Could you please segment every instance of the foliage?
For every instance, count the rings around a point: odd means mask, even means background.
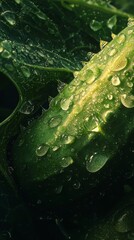
[[[79,165],[78,169],[70,169],[74,188],[73,192],[67,187],[62,202],[60,196],[63,186],[61,180],[65,176],[64,182],[70,181],[70,175],[62,173],[58,179],[53,178],[46,187],[34,182],[35,186],[29,185],[28,181],[38,177],[41,182],[45,173],[50,180],[52,173],[49,177],[49,166],[53,167],[53,171],[58,171],[55,162],[57,157],[62,155],[66,152],[72,152],[71,148],[62,148],[61,152],[53,157],[52,163],[47,162],[45,167],[43,162],[36,163],[32,154],[30,157],[31,165],[27,165],[27,155],[33,148],[33,138],[38,140],[39,146],[44,132],[47,141],[58,133],[50,130],[44,125],[49,115],[53,118],[54,114],[60,114],[60,106],[55,104],[63,97],[64,93],[71,97],[74,93],[68,92],[69,86],[73,85],[73,78],[78,76],[79,80],[83,82],[83,74],[88,65],[94,62],[94,70],[100,63],[99,56],[100,48],[122,31],[127,31],[128,22],[133,31],[134,2],[130,0],[107,1],[99,0],[45,0],[45,2],[41,0],[0,0],[0,79],[0,133],[1,137],[0,150],[0,239],[26,239],[37,240],[42,239],[42,235],[48,239],[71,239],[111,239],[107,231],[112,231],[113,239],[123,240],[132,238],[134,227],[130,222],[133,216],[133,197],[127,196],[131,201],[132,209],[126,211],[129,215],[117,227],[122,234],[114,233],[112,220],[114,205],[108,198],[107,188],[111,186],[111,194],[113,202],[117,202],[125,195],[124,190],[120,191],[119,199],[113,195],[122,187],[127,186],[127,191],[133,191],[133,126],[133,95],[131,95],[131,111],[124,111],[123,115],[125,120],[119,115],[123,112],[119,109],[115,114],[116,122],[120,121],[120,125],[115,128],[110,127],[108,134],[112,131],[118,138],[110,137],[112,162],[105,168],[106,176],[102,171],[98,172],[97,178],[90,178]],[[87,127],[83,122],[86,106],[85,105],[78,120],[75,115],[69,132],[73,131],[75,119],[81,123],[82,131],[78,131],[75,137],[79,139],[74,153],[70,153],[75,157],[86,141]],[[133,71],[131,67],[133,63],[133,51],[128,57],[128,67],[126,72],[119,77],[123,80],[129,79],[129,86],[124,84],[123,89],[133,94]],[[92,142],[91,147],[95,152],[106,143],[101,138],[97,138],[98,145],[95,150]],[[81,192],[79,190],[80,184],[76,175],[87,178]],[[109,200],[111,205],[104,210],[104,214],[100,213],[100,201],[103,205]],[[56,189],[57,194],[51,202],[48,190],[52,188]],[[103,57],[111,49],[115,39],[103,49]],[[87,218],[90,213],[92,218],[96,213],[96,218],[93,225]],[[48,200],[43,203],[39,193],[44,191],[43,197],[47,195]],[[84,158],[88,151],[85,147],[79,155]],[[23,190],[20,181],[21,174],[24,178],[25,186]],[[30,137],[30,129],[36,129],[35,136]],[[17,150],[18,144],[25,147],[21,151]],[[84,229],[80,218],[87,222]],[[97,195],[96,207],[92,201]],[[70,115],[64,111],[63,119]],[[102,70],[108,65],[104,60]],[[126,48],[120,47],[119,55]],[[92,108],[99,106],[96,101]],[[90,123],[90,129],[93,124],[94,117]],[[96,70],[96,77],[99,83],[98,73]],[[110,86],[106,85],[110,95]],[[102,201],[101,192],[105,192]],[[119,92],[115,92],[115,100]],[[126,205],[122,202],[123,207],[127,209]],[[115,59],[111,55],[111,62]],[[42,123],[39,128],[37,122]],[[66,129],[62,129],[63,136]],[[102,175],[106,177],[100,181]],[[63,158],[65,165],[67,159]],[[121,172],[119,164],[123,167]],[[86,218],[82,212],[83,207]],[[118,141],[115,145],[111,142]],[[80,91],[83,87],[80,83]],[[16,168],[16,162],[20,166]],[[115,107],[118,102],[114,101]],[[129,51],[129,40],[127,44]],[[55,208],[55,203],[59,206]],[[77,195],[76,201],[74,195]],[[26,171],[26,175],[22,173]]]

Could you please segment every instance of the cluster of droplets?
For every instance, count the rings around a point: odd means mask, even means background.
[[[103,22],[98,21],[94,19],[90,22],[90,27],[94,32],[98,31],[103,28]],[[116,25],[117,23],[117,18],[115,15],[113,16],[107,20],[106,24],[108,28],[112,30]]]

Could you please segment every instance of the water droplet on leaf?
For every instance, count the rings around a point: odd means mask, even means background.
[[[62,110],[67,111],[68,110],[72,100],[72,97],[71,97],[67,99],[62,99],[60,103],[60,105],[62,109]]]
[[[36,155],[40,157],[45,156],[47,153],[49,149],[49,146],[45,144],[41,144],[41,145],[37,147],[36,151]]]
[[[73,183],[73,188],[75,189],[79,189],[81,185],[79,181],[75,181],[74,185]]]
[[[133,229],[134,225],[133,219],[134,215],[134,214],[133,210],[126,210],[126,211],[124,210],[121,214],[121,212],[116,215],[114,220],[115,222],[115,228],[117,232],[121,233],[125,233]]]
[[[117,41],[119,44],[120,44],[125,42],[126,38],[126,36],[122,33],[118,36]]]
[[[127,62],[127,58],[123,58],[119,59],[119,60],[115,66],[114,67],[114,71],[120,71],[124,69],[127,65],[128,61]]]
[[[119,77],[115,75],[115,76],[112,77],[111,82],[112,80],[112,85],[117,86],[121,85],[120,84],[120,78]]]
[[[64,168],[68,167],[69,165],[73,164],[73,159],[70,157],[63,157],[61,162],[61,166]]]
[[[57,117],[52,117],[49,122],[50,129],[51,128],[53,128],[58,126],[61,122],[61,117],[59,116],[55,116]]]
[[[93,31],[97,31],[101,29],[102,27],[102,23],[95,20],[92,20],[90,24],[90,26]]]
[[[117,17],[116,16],[112,16],[107,22],[107,27],[110,29],[114,29],[112,28],[116,25],[117,21]]]
[[[13,26],[14,25],[16,24],[15,16],[12,12],[8,10],[9,11],[6,11],[1,14],[6,20],[9,24]]]
[[[29,68],[24,66],[21,66],[21,70],[23,74],[26,78],[29,78],[31,74]]]
[[[128,94],[122,94],[121,97],[121,102],[123,105],[124,106],[127,108],[133,108],[134,106],[134,95]]]
[[[117,50],[116,49],[112,49],[112,51],[111,49],[108,55],[110,56],[114,56],[117,52]]]
[[[62,192],[63,186],[61,185],[62,186],[58,186],[55,190],[56,194],[60,194]]]
[[[75,138],[76,137],[69,135],[68,137],[67,135],[63,137],[65,138],[63,140],[65,144],[70,144],[74,142]]]
[[[108,157],[105,153],[95,153],[91,156],[86,156],[86,167],[87,171],[92,172],[90,173],[94,173],[98,171],[105,165],[109,158]]]

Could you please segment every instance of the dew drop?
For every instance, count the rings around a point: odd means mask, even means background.
[[[124,106],[127,108],[133,108],[134,106],[134,95],[130,95],[129,93],[129,95],[125,94],[122,94],[121,97],[121,102],[123,105]]]
[[[11,43],[10,41],[6,40],[5,40],[1,42],[1,44],[3,47],[5,49],[10,52],[12,50]]]
[[[81,185],[79,181],[75,181],[74,185],[73,183],[73,188],[75,189],[79,189]]]
[[[128,35],[132,34],[133,32],[133,30],[128,30]]]
[[[67,111],[69,109],[72,99],[72,97],[71,97],[67,99],[62,99],[60,103],[60,105],[62,109],[62,110]]]
[[[105,111],[102,115],[102,119],[106,122],[110,116],[113,112],[112,110],[109,110]]]
[[[104,106],[107,110],[110,106],[109,104],[104,104]]]
[[[115,66],[114,69],[114,71],[120,71],[124,69],[127,65],[128,61],[127,62],[127,58],[122,58],[124,59],[119,59],[119,60]]]
[[[122,33],[118,36],[117,41],[120,45],[121,44],[125,42],[126,38],[125,34]]]
[[[8,10],[9,11],[6,11],[1,14],[9,24],[13,26],[14,25],[16,24],[15,16],[12,12]]]
[[[111,80],[112,84],[112,85],[117,86],[121,85],[120,84],[120,80],[119,77],[115,75],[116,76],[113,76]]]
[[[52,128],[57,127],[61,122],[61,117],[59,116],[55,116],[57,117],[52,117],[49,122],[49,127]]]
[[[113,95],[112,94],[108,94],[107,96],[109,100],[112,100],[113,99]]]
[[[25,30],[28,34],[31,30],[29,25],[28,25],[25,26]]]
[[[45,144],[41,144],[41,145],[37,147],[36,151],[36,155],[40,157],[45,156],[47,153],[49,149],[49,146]]]
[[[128,25],[129,27],[134,26],[134,18],[132,17],[131,16],[128,20]]]
[[[36,13],[36,15],[39,19],[46,20],[46,15],[42,12],[40,11]]]
[[[75,138],[76,137],[69,135],[68,137],[67,135],[63,137],[65,138],[63,140],[65,144],[72,144],[74,142]]]
[[[132,229],[134,226],[133,220],[134,214],[132,210],[129,210],[125,211],[121,212],[123,213],[118,213],[115,217],[114,222],[115,220],[115,228],[117,232],[121,233],[125,233],[131,230],[132,230]]]
[[[29,68],[25,67],[26,66],[21,66],[21,70],[23,74],[26,78],[29,78],[31,74]]]
[[[113,29],[114,25],[115,26],[117,22],[117,17],[116,16],[112,16],[109,20],[108,18],[107,25],[107,26],[109,29]]]
[[[55,193],[58,194],[60,194],[62,192],[63,186],[61,186],[63,185],[59,186],[55,189]]]
[[[54,152],[58,150],[59,148],[59,146],[54,146],[52,149]]]
[[[114,56],[117,52],[117,50],[116,49],[112,49],[109,53],[108,55],[110,56]]]
[[[73,159],[70,157],[63,157],[61,162],[61,166],[64,168],[68,167],[69,165],[73,164]]]
[[[10,52],[9,52],[6,50],[4,50],[1,54],[2,57],[7,59],[11,58],[11,56]]]
[[[133,87],[133,83],[131,82],[127,82],[127,86],[131,88]]]
[[[24,102],[20,108],[19,111],[24,114],[28,115],[31,114],[34,110],[34,106],[31,101],[26,101],[28,102]]]
[[[97,31],[101,29],[102,27],[102,23],[95,20],[92,20],[90,24],[90,26],[93,31]]]
[[[84,74],[85,81],[89,84],[91,84],[95,81],[96,77],[92,70],[88,69]]]
[[[91,156],[86,156],[86,168],[88,172],[94,173],[98,171],[105,165],[109,158],[108,157],[108,156],[103,153],[95,153]]]

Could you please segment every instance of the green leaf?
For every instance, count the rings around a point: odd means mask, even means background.
[[[56,4],[55,1],[46,1],[45,6],[41,4],[39,5],[31,1],[25,0],[20,2],[12,1],[1,1],[0,10],[1,8],[0,27],[1,31],[0,38],[0,71],[7,75],[17,88],[20,95],[20,101],[22,98],[31,99],[36,99],[43,92],[43,88],[46,88],[46,84],[50,81],[55,81],[59,79],[66,81],[71,78],[74,70],[80,69],[82,65],[78,58],[80,59],[81,54],[77,55],[77,51],[73,48],[80,50],[85,48],[83,60],[87,59],[86,53],[92,49],[95,49],[93,44],[90,44],[90,36],[87,40],[87,34],[82,31],[79,27],[79,24],[74,24],[70,25],[70,21],[68,19],[73,18],[73,14],[71,14],[63,8],[61,4]],[[62,19],[65,25],[64,34],[63,32]],[[73,46],[68,42],[72,42],[73,38]],[[67,35],[69,31],[71,35]],[[50,14],[51,11],[54,14]],[[59,16],[61,20],[59,22]]]
[[[95,39],[99,41],[101,39],[108,41],[110,40],[111,32],[117,33],[123,29],[126,25],[127,24],[127,20],[130,15],[120,10],[109,4],[109,1],[97,0],[65,0],[67,1],[62,1],[64,5],[64,6],[68,7],[71,11],[75,12],[76,16],[82,21],[85,29],[86,29],[87,33],[94,37]]]

